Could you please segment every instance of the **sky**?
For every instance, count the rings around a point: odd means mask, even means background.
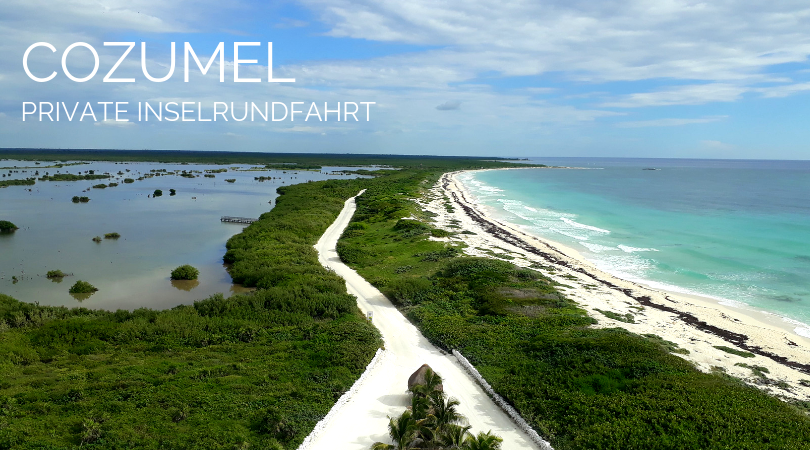
[[[155,149],[460,155],[529,157],[554,156],[810,159],[810,4],[806,1],[553,0],[518,1],[368,0],[233,1],[195,0],[3,0],[0,4],[0,147]],[[104,101],[129,102],[130,118],[140,102],[199,102],[208,115],[213,103],[273,102],[335,105],[339,102],[371,102],[369,121],[301,120],[192,122],[38,121],[35,113],[22,120],[24,102],[63,102],[71,109]],[[99,53],[99,71],[88,82],[72,82],[62,71],[61,60],[66,47],[79,41],[89,44]],[[184,82],[183,49],[186,41],[205,64],[219,42],[224,42],[225,81],[220,83],[218,58],[205,76],[191,63],[189,81]],[[77,46],[65,61],[75,78],[90,74],[94,66],[90,50]],[[239,59],[257,59],[257,64],[240,64],[240,77],[261,77],[262,83],[234,83],[233,42],[261,42],[261,48],[241,47]],[[116,70],[115,77],[136,79],[131,83],[106,83],[101,81],[126,48],[105,46],[103,42],[134,42],[136,46]],[[146,42],[145,68],[156,78],[169,72],[171,42],[177,45],[175,73],[166,83],[149,82],[141,68],[141,43]],[[58,73],[50,82],[36,82],[25,74],[22,55],[35,42],[50,42],[57,52],[40,47],[31,51],[28,67],[37,78]],[[267,42],[273,42],[273,78],[296,78],[294,83],[267,83]]]

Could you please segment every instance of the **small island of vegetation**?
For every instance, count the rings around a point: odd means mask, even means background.
[[[47,272],[46,277],[50,279],[57,278],[62,278],[68,275],[66,274],[60,270],[56,269],[58,270],[51,270]]]
[[[121,235],[120,234],[116,232],[111,232],[113,233],[106,233],[104,236],[105,239],[117,239],[121,237]]]
[[[74,294],[90,294],[99,290],[88,282],[83,281],[79,280],[69,289],[69,293]]]
[[[95,175],[97,174],[79,175],[69,174],[64,174],[44,175],[38,180],[43,181],[78,181],[89,180],[106,179],[111,177],[108,175]]]
[[[35,180],[30,178],[26,179],[19,180],[21,179],[4,180],[0,181],[0,188],[4,188],[10,186],[29,186],[35,184]]]
[[[18,228],[15,224],[9,221],[4,220],[0,220],[0,232],[4,233],[8,233],[16,231]]]
[[[72,202],[75,203],[87,203],[90,201],[89,197],[83,196],[76,196],[72,197]]]
[[[194,267],[190,265],[183,265],[178,267],[171,272],[171,280],[196,280],[199,275],[199,270]]]
[[[163,194],[162,190],[158,189],[156,189],[153,193],[153,197],[159,197],[163,195]]]

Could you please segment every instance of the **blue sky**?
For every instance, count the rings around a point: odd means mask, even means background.
[[[470,1],[316,0],[265,2],[178,1],[4,0],[0,6],[0,147],[176,149],[527,156],[600,156],[810,159],[810,63],[810,5],[805,1],[747,1],[703,2],[664,0],[636,1]],[[173,101],[203,102],[290,101],[318,102],[373,101],[372,121],[356,123],[315,122],[237,123],[41,123],[21,120],[22,102]],[[296,77],[296,83],[233,83],[231,75],[233,41],[273,41],[275,77]],[[148,67],[157,74],[165,73],[170,41],[178,44],[177,70],[167,83],[151,83],[142,76],[137,47],[115,75],[136,77],[136,83],[120,84],[100,82],[120,51],[102,46],[105,41],[147,42]],[[62,50],[78,40],[95,46],[102,60],[98,76],[85,83],[73,83],[58,70]],[[226,42],[226,83],[219,83],[215,74],[193,76],[189,84],[182,81],[182,43],[189,41],[200,56],[210,55],[218,42]],[[56,55],[39,48],[30,66],[37,73],[59,72],[49,83],[36,83],[23,72],[22,56],[29,44],[48,41],[58,49]],[[80,48],[68,60],[77,74],[88,73],[93,63]],[[254,56],[266,65],[265,47],[240,57]]]

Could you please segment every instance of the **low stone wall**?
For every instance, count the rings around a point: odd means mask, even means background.
[[[327,426],[332,418],[339,414],[342,407],[351,400],[354,395],[361,387],[373,370],[377,364],[384,356],[384,349],[378,349],[375,355],[368,365],[366,369],[359,379],[353,384],[349,391],[345,392],[338,400],[325,417],[317,423],[313,430],[304,440],[297,450],[307,450],[317,437],[320,432]]]
[[[542,450],[553,450],[550,444],[539,436],[539,434],[522,418],[518,412],[499,395],[493,389],[472,364],[461,354],[456,350],[452,350],[453,354],[462,366],[476,381],[502,410],[518,425],[518,427],[526,433],[532,441],[536,443]]]

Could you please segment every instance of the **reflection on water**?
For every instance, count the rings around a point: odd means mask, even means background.
[[[97,292],[92,292],[90,293],[70,293],[69,295],[79,302],[80,303],[88,299]]]
[[[29,162],[1,161],[0,167],[19,167],[2,171],[8,180],[60,174],[110,173],[111,179],[72,181],[38,181],[31,187],[13,186],[0,189],[0,220],[9,220],[20,228],[14,233],[0,235],[0,292],[23,301],[51,305],[76,306],[76,300],[83,301],[83,307],[110,309],[168,308],[206,298],[219,292],[227,295],[251,291],[241,286],[235,286],[222,262],[226,241],[246,225],[219,222],[222,216],[258,217],[273,208],[279,187],[303,182],[348,177],[329,173],[340,168],[326,168],[322,171],[252,169],[246,166],[134,163],[96,163],[72,166],[25,169]],[[49,270],[59,270],[91,283],[100,290],[91,297],[75,298],[67,293],[70,284],[44,277]],[[201,271],[195,285],[167,282],[171,270],[182,264],[191,264]],[[174,188],[176,195],[151,196],[157,188],[168,194]],[[88,202],[73,203],[73,196],[90,197]],[[104,239],[105,233],[120,233],[119,239]],[[91,241],[96,236],[102,237],[101,242]],[[105,183],[107,188],[92,188]],[[236,179],[233,184],[224,179]]]
[[[232,295],[243,294],[253,292],[257,289],[256,288],[250,287],[246,287],[239,284],[232,284],[230,288],[230,294]]]
[[[170,280],[172,286],[179,290],[186,291],[190,291],[195,288],[199,286],[200,284],[199,280]]]

